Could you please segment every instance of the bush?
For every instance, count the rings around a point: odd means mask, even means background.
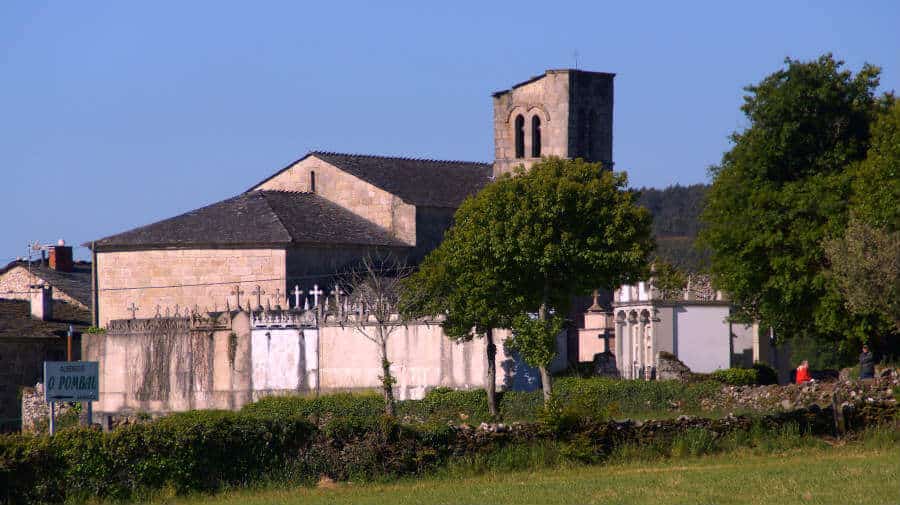
[[[172,487],[177,493],[214,490],[225,486],[244,485],[282,467],[287,460],[295,457],[310,440],[315,427],[298,418],[270,419],[221,411],[196,411],[164,417],[154,422],[127,426],[107,434],[88,428],[63,429],[55,437],[23,436],[0,437],[0,488],[7,494],[0,499],[10,503],[77,501],[91,497],[127,499],[145,491]]]
[[[714,381],[724,384],[734,386],[741,386],[758,384],[758,371],[754,368],[747,369],[743,368],[730,368],[717,370],[709,374],[709,378]]]
[[[359,420],[372,419],[376,418],[384,412],[384,401],[381,395],[373,393],[337,393],[317,397],[301,396],[297,395],[289,396],[267,396],[253,403],[245,405],[241,410],[245,414],[282,419],[286,418],[299,417],[311,420],[315,424],[324,424],[335,418],[351,418]]]
[[[554,387],[555,393],[563,404],[586,412],[605,413],[609,415],[617,415],[609,409],[630,413],[669,410],[676,406],[681,409],[700,409],[700,401],[716,393],[719,388],[715,382],[684,383],[677,381],[640,381],[618,380],[600,377],[587,379],[564,378],[557,381]]]
[[[428,392],[422,400],[400,402],[398,410],[400,417],[408,417],[423,421],[457,421],[465,420],[472,422],[486,420],[490,418],[487,402],[487,393],[484,389],[459,390],[443,387],[437,387]]]
[[[755,362],[752,368],[756,371],[757,375],[756,380],[758,385],[771,385],[778,384],[778,379],[777,372],[770,366],[763,363]]]

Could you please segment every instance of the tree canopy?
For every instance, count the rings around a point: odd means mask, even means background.
[[[785,60],[785,67],[764,78],[759,84],[747,87],[742,108],[750,126],[732,135],[733,148],[724,155],[721,164],[711,169],[712,182],[702,216],[701,242],[711,249],[711,270],[717,286],[728,291],[744,319],[754,319],[774,328],[779,338],[820,338],[834,343],[845,356],[850,353],[846,337],[859,338],[871,328],[870,320],[847,313],[841,293],[827,271],[828,262],[823,249],[824,241],[843,232],[849,217],[848,204],[852,191],[854,166],[865,158],[870,145],[870,126],[892,101],[891,96],[876,96],[880,70],[868,64],[855,74],[842,68],[844,63],[827,54],[814,61]]]
[[[512,337],[511,343],[531,365],[541,368],[545,387],[549,387],[549,377],[543,374],[555,352],[555,336],[539,335],[541,328],[547,333],[560,326],[554,319],[566,313],[573,296],[587,293],[596,288],[611,288],[623,283],[636,281],[647,273],[647,260],[652,248],[650,212],[635,203],[636,195],[627,189],[627,175],[603,170],[601,165],[582,161],[547,158],[526,170],[520,167],[511,175],[503,176],[463,203],[441,245],[425,259],[420,270],[410,281],[410,292],[427,291],[434,294],[427,306],[417,311],[446,314],[445,328],[450,336],[468,335],[471,327],[481,331],[491,327],[512,327],[527,314],[538,314],[541,325],[519,324],[523,338]],[[545,346],[541,349],[531,349],[532,344]]]
[[[872,141],[866,157],[855,170],[850,210],[850,223],[843,235],[825,243],[825,248],[830,264],[830,269],[845,300],[846,307],[857,316],[874,315],[882,318],[886,326],[892,326],[894,332],[900,332],[900,104],[895,103],[887,113],[880,116],[872,127]],[[886,342],[879,342],[881,349],[897,352]]]

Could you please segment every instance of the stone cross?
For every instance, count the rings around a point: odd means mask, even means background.
[[[604,343],[604,352],[608,353],[611,352],[610,349],[610,340],[612,337],[609,330],[607,329],[605,330],[604,330],[603,334],[599,335],[599,338],[603,339]]]
[[[295,287],[293,291],[293,294],[295,298],[295,302],[294,306],[295,308],[299,308],[300,304],[300,296],[304,293],[302,292],[304,291],[300,290],[299,285],[295,285]]]
[[[602,310],[601,306],[599,305],[598,296],[599,298],[599,293],[597,289],[594,289],[592,293],[592,305],[587,309],[590,311],[598,311]]]
[[[140,309],[132,302],[130,308],[129,306],[126,310],[130,311],[132,314],[132,319],[136,318],[135,314]]]
[[[157,303],[156,308],[156,312],[155,317],[157,318],[161,317],[160,309],[161,310],[160,304],[159,306]]]
[[[304,311],[308,311],[309,309],[309,301],[307,297],[304,297],[304,304],[303,309]]]
[[[335,286],[330,292],[330,294],[334,295],[336,301],[336,305],[339,306],[341,305],[341,295],[344,294],[339,285],[335,285]]]
[[[257,285],[254,291],[250,293],[257,296],[257,307],[262,307],[261,302],[261,296],[266,293],[265,292],[259,285]]]
[[[231,291],[230,294],[235,295],[236,297],[236,304],[239,308],[241,306],[240,301],[240,296],[245,292],[240,289],[240,285],[235,285]]]
[[[275,301],[276,301],[276,305],[280,305],[281,295],[280,289],[276,288],[274,295]]]
[[[313,296],[314,297],[314,301],[313,305],[316,307],[319,305],[318,300],[319,296],[325,293],[320,289],[319,288],[317,284],[314,284],[313,288],[314,289],[309,291],[309,294]]]

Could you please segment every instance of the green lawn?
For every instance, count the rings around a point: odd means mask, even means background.
[[[900,504],[900,447],[865,448],[858,445],[836,448],[805,448],[778,455],[757,455],[742,452],[699,458],[646,463],[632,463],[598,466],[575,466],[534,471],[491,474],[459,479],[446,477],[409,480],[388,484],[336,484],[332,489],[287,488],[226,493],[208,497],[194,497],[166,500],[167,504],[196,505],[255,504],[315,505],[320,504],[487,504],[491,505],[514,504],[764,504]]]

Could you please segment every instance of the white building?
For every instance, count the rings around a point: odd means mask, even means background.
[[[757,327],[730,323],[730,304],[722,292],[711,289],[708,279],[692,275],[686,288],[679,293],[662,293],[649,282],[641,282],[636,285],[625,285],[615,290],[612,304],[616,363],[620,376],[627,378],[650,378],[655,376],[659,351],[673,354],[695,372],[706,373],[735,366],[750,366],[758,357]]]

